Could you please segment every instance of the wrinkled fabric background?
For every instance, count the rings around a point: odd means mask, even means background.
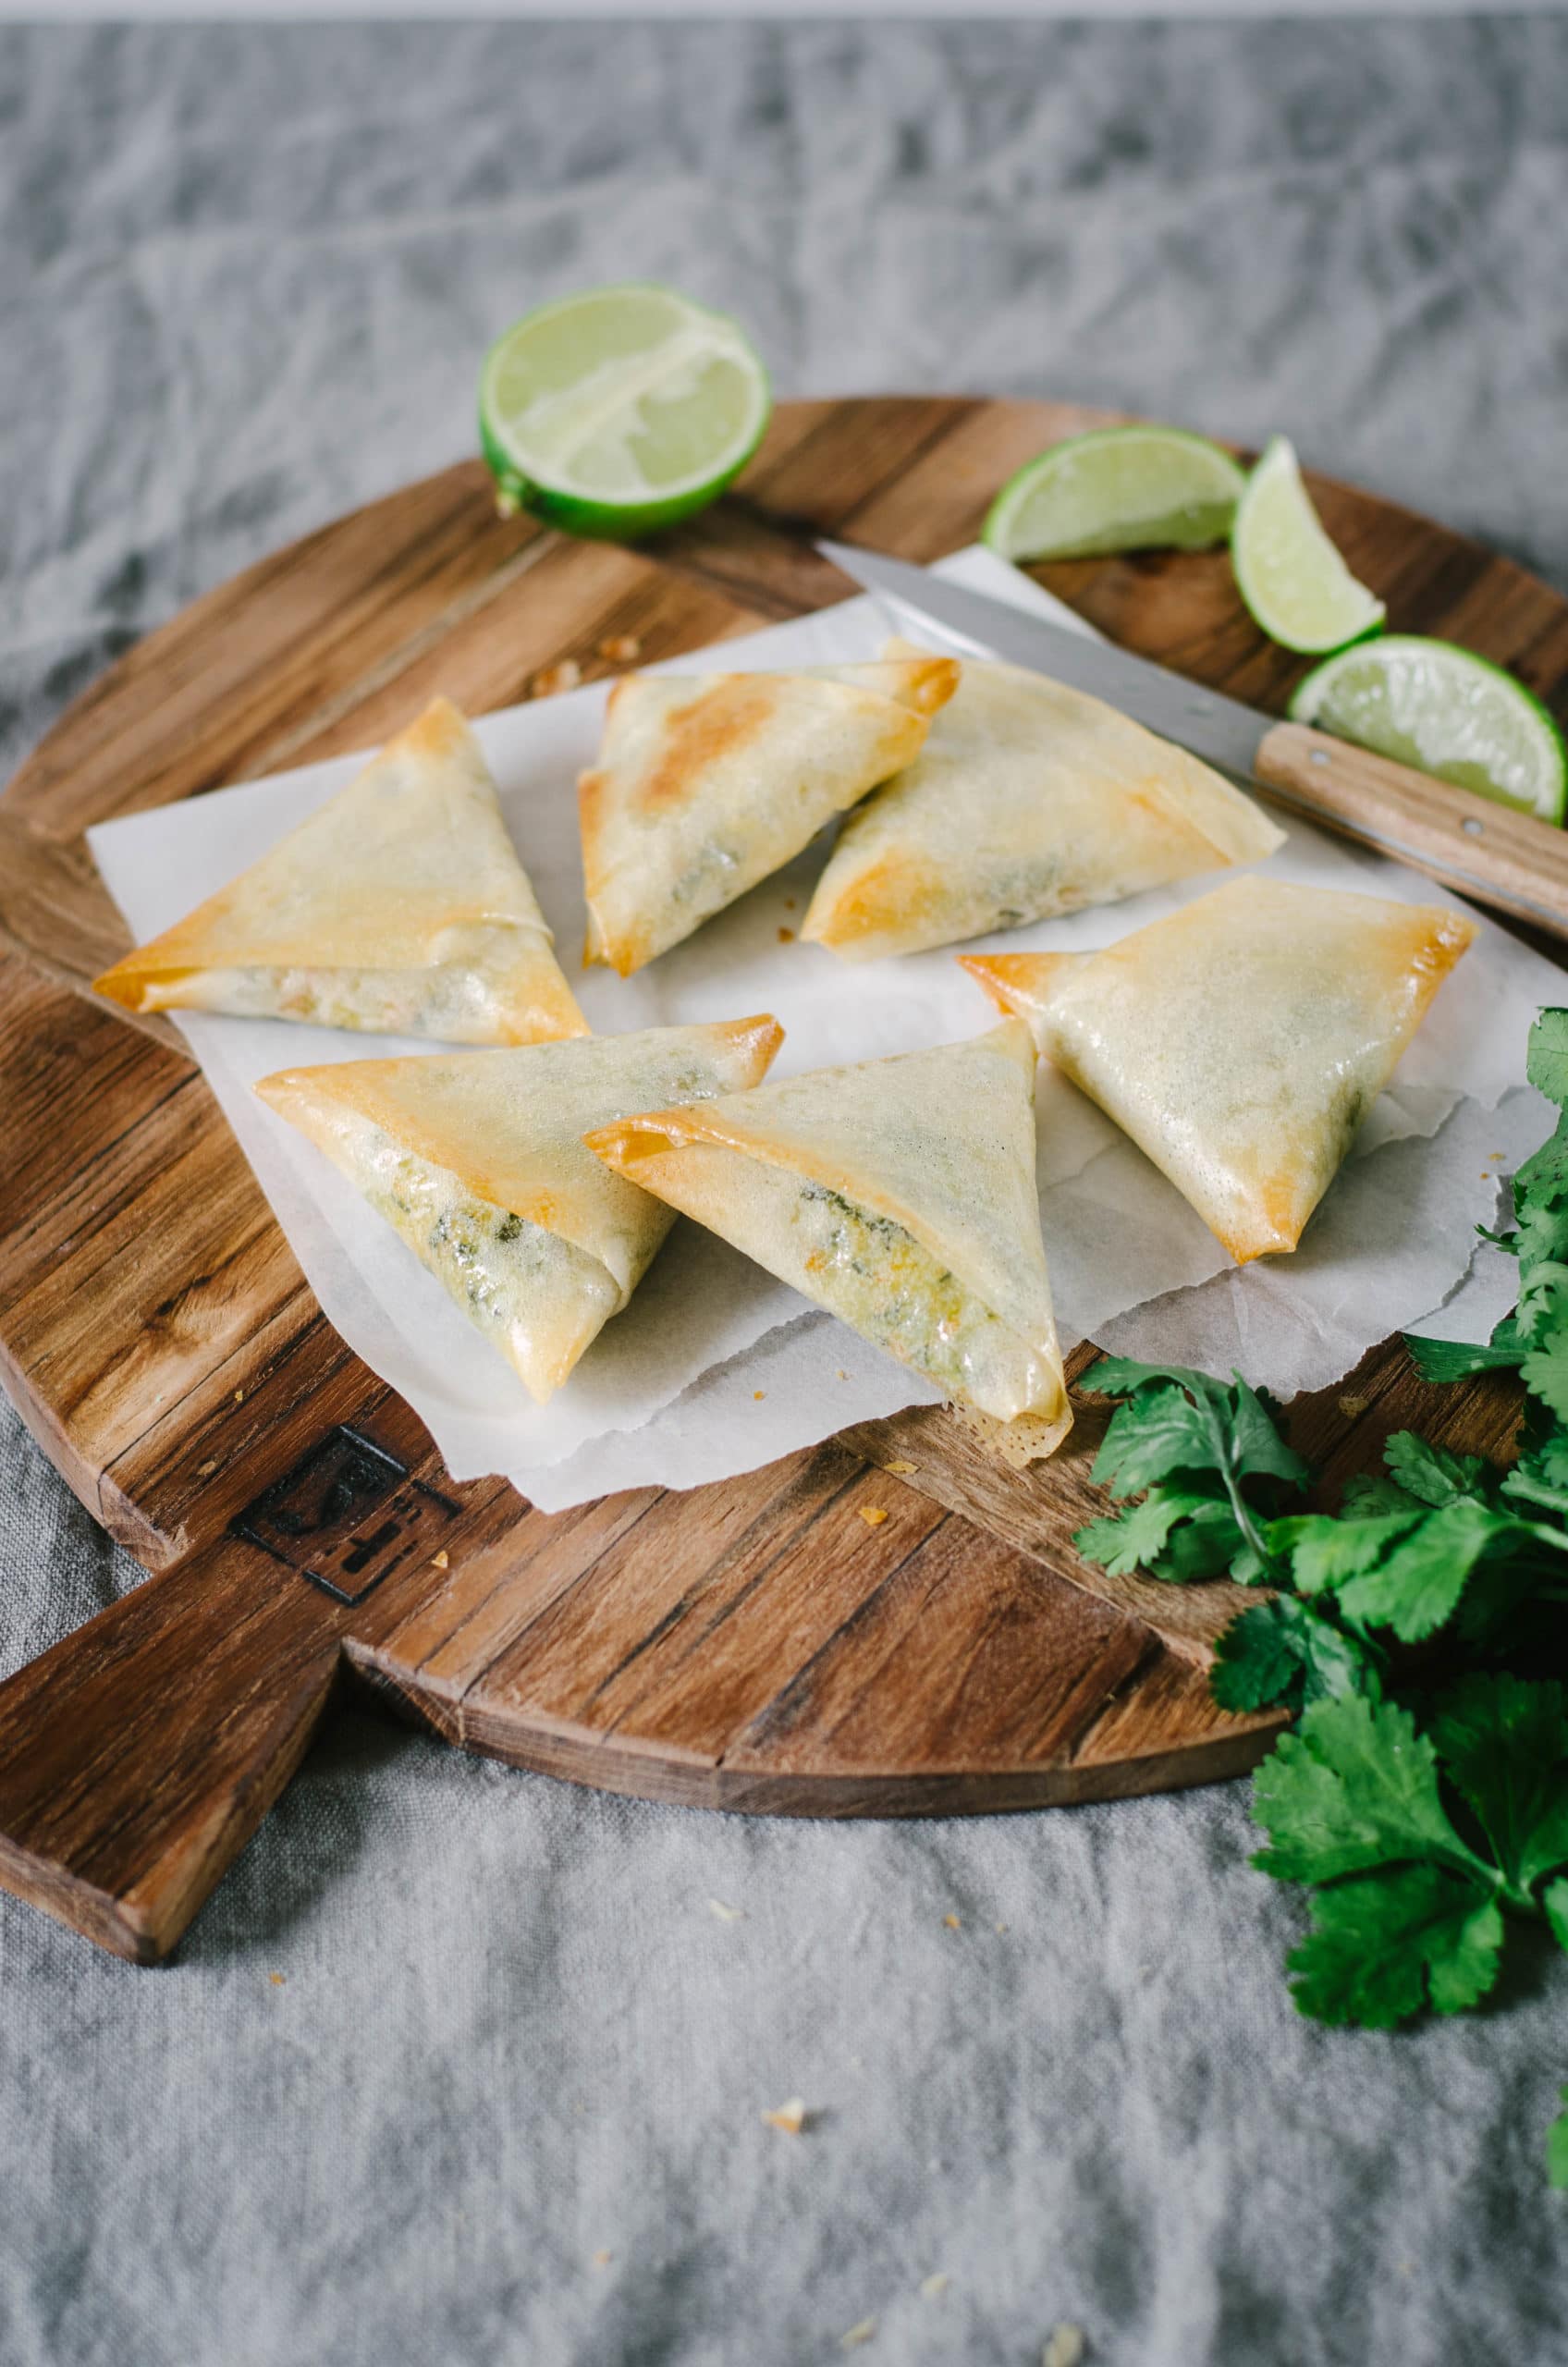
[[[1294,2017],[1279,1971],[1301,1904],[1249,1870],[1246,1786],[1029,1818],[917,1825],[752,1823],[605,1799],[464,1759],[363,1713],[339,1719],[165,1970],[138,1973],[0,1900],[0,2360],[8,2367],[798,2366],[874,2317],[868,2361],[1029,2363],[1060,2321],[1116,2367],[1564,2361],[1568,2201],[1545,2189],[1540,2140],[1568,2065],[1568,1965],[1524,1945],[1500,2011],[1390,2037],[1322,2032]],[[207,585],[328,516],[469,449],[476,357],[497,326],[538,299],[610,276],[665,276],[746,316],[788,392],[891,387],[1052,392],[1160,412],[1251,440],[1283,426],[1309,458],[1481,534],[1568,587],[1562,224],[1568,214],[1568,22],[1287,25],[0,29],[0,762],[7,770],[104,665]],[[14,1667],[136,1582],[6,1413],[0,1414],[0,1635]],[[794,2140],[757,2117],[796,2093],[820,2116]]]

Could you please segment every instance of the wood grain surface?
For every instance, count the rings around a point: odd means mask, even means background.
[[[1087,1477],[1105,1412],[1085,1397],[1068,1449],[1026,1475],[993,1464],[941,1410],[917,1409],[729,1481],[680,1495],[643,1489],[546,1517],[502,1483],[450,1484],[418,1421],[327,1326],[203,1082],[172,1028],[95,1002],[85,983],[128,944],[81,840],[90,823],[384,739],[440,689],[474,713],[525,698],[567,657],[589,679],[619,670],[604,650],[629,635],[650,661],[839,600],[851,588],[808,545],[823,531],[925,561],[970,539],[995,488],[1026,456],[1105,415],[1060,405],[896,398],[785,404],[741,485],[710,513],[636,551],[570,541],[524,519],[497,520],[481,467],[468,462],[369,506],[220,586],[132,650],[65,717],[0,802],[0,1373],[29,1425],[84,1503],[150,1570],[147,1583],[0,1688],[0,1883],[129,1957],[165,1954],[286,1781],[340,1682],[358,1681],[460,1747],[606,1788],[703,1807],[818,1815],[953,1813],[1039,1806],[1207,1781],[1251,1764],[1277,1722],[1222,1718],[1207,1697],[1207,1664],[1236,1591],[1114,1578],[1078,1561],[1070,1534],[1100,1502]],[[1400,627],[1459,639],[1513,668],[1561,712],[1568,696],[1568,603],[1502,558],[1361,492],[1313,481],[1329,528]],[[1256,633],[1219,552],[1072,561],[1038,573],[1115,639],[1276,712],[1303,668]],[[1290,1433],[1336,1487],[1410,1422],[1466,1450],[1507,1453],[1517,1404],[1502,1379],[1428,1391],[1391,1343],[1340,1387],[1292,1407]]]

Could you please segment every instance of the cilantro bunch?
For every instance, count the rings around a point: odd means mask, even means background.
[[[1224,1576],[1261,1592],[1220,1637],[1210,1681],[1217,1701],[1235,1712],[1280,1706],[1300,1714],[1256,1775],[1253,1810],[1269,1843],[1253,1862],[1276,1878],[1313,1885],[1310,1932],[1287,1960],[1297,2006],[1324,2022],[1388,2029],[1427,2008],[1446,2014],[1476,2006],[1496,1985],[1510,1922],[1533,1922],[1568,1947],[1568,1009],[1543,1010],[1530,1034],[1527,1075],[1560,1110],[1555,1132],[1513,1179],[1514,1230],[1484,1237],[1518,1262],[1517,1306],[1484,1347],[1413,1339],[1408,1346],[1424,1378],[1441,1383],[1505,1368],[1523,1383],[1520,1453],[1508,1471],[1403,1431],[1386,1441],[1384,1473],[1352,1479],[1335,1514],[1303,1509],[1312,1473],[1282,1439],[1268,1400],[1236,1375],[1229,1383],[1187,1368],[1108,1358],[1093,1373],[1096,1391],[1121,1398],[1093,1470],[1121,1507],[1076,1533],[1080,1551],[1110,1571],[1184,1584]],[[1552,2183],[1568,2186],[1568,2111],[1547,2140]]]

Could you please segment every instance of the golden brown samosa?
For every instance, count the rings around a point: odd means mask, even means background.
[[[1049,1453],[1072,1426],[1041,1235],[1035,1173],[1033,1045],[1027,1028],[1014,1020],[975,1040],[802,1075],[696,1106],[634,1115],[590,1134],[589,1145],[620,1174],[703,1223],[937,1385],[1011,1462]]]
[[[1248,797],[1201,761],[1096,699],[1026,668],[996,661],[965,659],[959,685],[914,759],[845,820],[800,933],[851,961],[913,952],[1128,897],[1211,869],[1259,861],[1279,848],[1283,835]],[[895,641],[888,654],[912,658],[912,645]]]
[[[438,697],[339,791],[225,889],[95,981],[96,990],[136,1011],[200,1010],[460,1042],[510,1044],[582,1036],[587,1027],[553,952],[553,938],[506,829],[489,769],[466,719],[449,701]]]
[[[1026,1018],[1041,1052],[1100,1105],[1173,1183],[1239,1263],[1293,1247],[1442,982],[1473,939],[1475,925],[1457,912],[1257,877],[1230,882],[1095,954],[960,956],[1000,1007]]]
[[[915,756],[926,735],[928,718],[958,685],[958,667],[952,659],[918,655],[909,659],[802,671],[682,677],[638,673],[622,679],[609,697],[598,765],[580,779],[580,820],[589,923],[586,957],[630,975],[796,856],[822,827]]]

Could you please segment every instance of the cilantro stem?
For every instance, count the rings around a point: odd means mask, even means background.
[[[1221,1467],[1221,1476],[1238,1528],[1257,1559],[1261,1571],[1278,1580],[1281,1571],[1280,1559],[1269,1551],[1256,1523],[1252,1511],[1241,1490],[1239,1483],[1227,1464]]]

